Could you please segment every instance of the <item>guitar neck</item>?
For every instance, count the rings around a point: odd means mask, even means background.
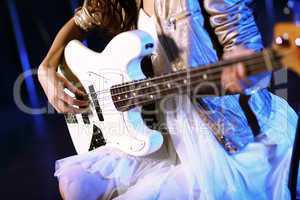
[[[247,70],[247,75],[253,75],[265,71],[271,71],[280,68],[279,56],[271,49],[267,49],[259,53],[248,56],[229,60],[222,61],[217,63],[186,70],[183,70],[152,78],[129,82],[122,84],[113,86],[111,89],[112,98],[116,107],[120,111],[126,111],[136,106],[140,106],[151,103],[169,95],[180,94],[189,94],[193,91],[198,91],[195,93],[201,93],[203,94],[212,92],[220,89],[220,81],[222,72],[224,68],[239,63],[243,63]]]

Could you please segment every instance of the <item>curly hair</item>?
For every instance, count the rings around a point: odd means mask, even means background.
[[[122,24],[122,28],[125,32],[125,30],[129,30],[136,27],[137,20],[138,16],[138,10],[137,5],[135,0],[118,0],[118,1],[120,5],[124,11],[125,15],[125,17]]]
[[[124,31],[130,30],[136,27],[136,24],[138,15],[138,11],[137,4],[136,0],[86,0],[84,3],[83,8],[78,11],[75,16],[78,25],[80,25],[83,29],[87,30],[91,29],[95,27],[100,27],[105,29],[115,34]]]

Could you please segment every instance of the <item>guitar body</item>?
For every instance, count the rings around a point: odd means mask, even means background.
[[[89,99],[91,103],[88,111],[84,113],[75,115],[69,114],[65,117],[76,150],[79,154],[87,152],[104,144],[118,149],[133,156],[144,156],[158,150],[163,142],[163,137],[159,132],[148,128],[143,119],[140,106],[157,101],[169,94],[176,94],[184,92],[190,94],[189,88],[197,89],[197,93],[207,94],[207,90],[201,90],[201,84],[209,82],[220,86],[223,68],[242,62],[246,67],[248,75],[254,75],[263,72],[279,69],[283,66],[299,74],[300,48],[299,27],[292,24],[278,24],[275,29],[275,43],[273,49],[266,49],[259,53],[211,64],[197,68],[183,70],[156,77],[146,79],[141,68],[141,59],[153,52],[154,42],[150,35],[142,31],[138,30],[121,33],[111,40],[103,52],[99,53],[90,50],[78,41],[70,41],[65,50],[65,59],[68,66],[60,70],[63,75],[88,94],[85,98]],[[211,126],[212,132],[223,147],[231,154],[238,150],[222,134],[215,126]]]
[[[118,111],[115,106],[112,97],[111,90],[112,86],[126,82],[145,78],[140,65],[141,61],[143,57],[152,53],[153,49],[153,40],[150,35],[142,31],[136,30],[117,35],[107,46],[103,52],[99,53],[93,51],[87,48],[81,43],[75,40],[70,42],[65,49],[65,59],[68,67],[63,70],[62,74],[78,84],[77,87],[82,87],[88,95],[91,102],[90,109],[87,113],[74,115],[68,115],[67,120],[68,128],[74,145],[76,150],[79,154],[87,152],[92,149],[91,144],[93,139],[102,144],[114,147],[124,152],[134,156],[143,156],[152,153],[159,149],[163,142],[163,138],[160,132],[152,130],[145,125],[141,113],[141,107],[135,107],[125,112]]]

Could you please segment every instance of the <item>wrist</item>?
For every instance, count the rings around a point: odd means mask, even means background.
[[[43,77],[47,77],[50,75],[48,74],[55,73],[57,69],[57,67],[49,65],[47,62],[43,62],[38,68],[38,73],[37,71],[38,77],[40,80]]]

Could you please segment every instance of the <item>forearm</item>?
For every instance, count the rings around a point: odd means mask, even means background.
[[[61,62],[65,46],[72,40],[75,39],[81,40],[85,38],[86,33],[79,27],[75,24],[73,17],[72,19],[67,22],[61,29],[58,33],[54,40],[52,45],[43,61],[42,60],[41,66],[44,67],[51,69],[56,70],[58,66]]]

